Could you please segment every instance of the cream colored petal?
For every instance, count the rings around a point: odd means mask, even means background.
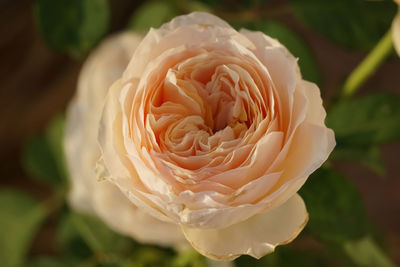
[[[174,19],[167,23],[163,25],[160,29],[162,30],[173,31],[178,28],[182,26],[192,25],[195,24],[199,24],[206,28],[207,26],[208,25],[221,27],[228,28],[232,28],[228,23],[216,16],[209,13],[203,12],[194,12],[187,15],[184,15],[176,17]]]
[[[207,13],[195,12],[188,15],[179,16],[170,22],[164,25],[159,29],[155,29],[151,28],[135,52],[122,78],[123,82],[129,81],[132,78],[140,78],[148,65],[151,61],[169,49],[178,47],[183,45],[188,48],[214,42],[220,42],[227,39],[240,40],[242,43],[251,44],[247,39],[243,37],[227,23],[215,16]]]
[[[319,88],[313,83],[306,81],[302,80],[299,84],[298,89],[303,93],[307,100],[307,109],[308,107],[307,114],[305,120],[306,121],[313,124],[318,125],[325,127],[325,122],[326,112],[322,104],[322,100]]]
[[[203,229],[182,227],[185,236],[192,246],[202,254],[208,257],[219,260],[232,260],[244,254],[259,258],[269,253],[273,252],[276,246],[291,242],[301,231],[308,221],[308,214],[304,203],[300,196],[296,194],[286,202],[280,206],[265,213],[256,215],[243,222],[225,228],[215,229]]]
[[[114,230],[122,234],[130,236],[143,243],[149,243],[161,245],[176,245],[180,243],[186,243],[182,232],[177,224],[163,222],[156,219],[137,207],[129,201],[115,185],[106,180],[96,182],[96,186],[92,189],[94,197],[93,198],[93,203],[96,213]]]
[[[286,116],[290,114],[293,101],[293,93],[296,89],[297,83],[301,80],[301,76],[297,60],[285,47],[276,40],[260,32],[255,32],[242,29],[240,32],[241,33],[254,43],[255,47],[254,54],[266,67],[271,76],[273,83],[276,88],[276,92],[279,96],[279,110],[281,115]],[[284,121],[288,121],[288,118],[283,117]]]
[[[122,74],[133,52],[142,38],[134,33],[124,33],[112,37],[103,42],[89,57],[82,68],[78,83],[78,92],[68,109],[65,139],[64,144],[67,162],[71,180],[71,190],[69,194],[69,203],[78,210],[91,213],[97,215],[113,229],[117,232],[130,236],[142,242],[163,245],[174,245],[186,242],[180,229],[176,224],[162,222],[152,217],[132,204],[116,186],[104,180],[99,182],[94,171],[96,162],[100,156],[100,150],[97,143],[97,135],[103,102],[111,84]]]
[[[79,78],[77,92],[67,111],[66,129],[64,143],[65,154],[71,181],[71,190],[69,194],[69,200],[72,206],[82,211],[88,212],[93,211],[91,200],[91,189],[96,180],[94,169],[95,164],[100,154],[96,139],[101,110],[105,96],[109,87],[122,73],[135,49],[138,45],[141,39],[139,35],[132,33],[123,33],[112,36],[101,43],[99,47],[92,52],[83,66]]]
[[[292,144],[286,147],[287,156],[274,171],[280,177],[272,186],[268,183],[264,184],[270,188],[268,192],[257,192],[259,195],[255,204],[244,204],[237,206],[228,206],[224,208],[210,208],[194,210],[188,209],[181,213],[181,223],[190,227],[203,228],[218,228],[237,223],[246,219],[262,211],[266,211],[280,205],[286,201],[298,191],[311,173],[321,166],[325,161],[333,149],[335,143],[333,131],[327,128],[312,124],[307,122],[300,125],[296,133],[293,137]],[[220,203],[228,203],[239,200],[249,198],[253,200],[253,190],[244,190],[238,195],[231,195],[214,194],[211,198]],[[277,179],[274,175],[270,179]],[[200,194],[207,194],[207,192],[201,192]],[[195,193],[192,198],[197,198]]]
[[[137,206],[144,209],[153,216],[161,220],[172,221],[162,212],[153,206],[156,206],[149,199],[144,197],[144,195],[147,191],[147,189],[141,182],[135,169],[127,157],[127,152],[123,144],[124,140],[122,130],[122,115],[121,106],[119,102],[119,97],[123,88],[120,81],[116,81],[111,88],[107,96],[100,124],[98,139],[101,150],[101,160],[97,162],[100,166],[104,166],[110,175],[103,177],[108,179],[117,185],[124,194]],[[128,84],[124,86],[131,86]]]
[[[393,21],[392,26],[392,36],[395,49],[398,55],[400,56],[400,8],[399,10]]]
[[[65,134],[64,145],[65,156],[69,174],[70,182],[70,189],[68,197],[68,200],[72,207],[83,212],[93,212],[93,206],[92,208],[90,189],[92,182],[85,177],[90,176],[90,171],[85,167],[82,153],[80,149],[82,144],[84,143],[84,135],[82,134],[82,119],[84,116],[83,111],[76,99],[73,99],[70,104],[67,113],[67,117]],[[93,154],[93,149],[89,148],[86,152]]]

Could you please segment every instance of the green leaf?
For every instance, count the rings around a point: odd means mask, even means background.
[[[63,219],[63,223],[59,230],[58,239],[62,247],[67,248],[71,248],[71,244],[79,244],[79,237],[82,239],[92,252],[97,253],[105,252],[109,253],[111,252],[128,253],[134,245],[134,242],[129,238],[121,236],[114,232],[96,217],[89,215],[72,212]],[[85,247],[80,244],[79,246]]]
[[[46,138],[42,134],[34,137],[29,141],[24,150],[22,160],[23,165],[26,172],[31,175],[31,177],[47,184],[56,185],[61,179],[61,175],[57,166],[54,156],[48,143]]]
[[[354,241],[348,241],[344,243],[344,249],[347,254],[358,266],[365,267],[373,267],[377,266],[382,267],[394,267],[395,265],[385,254],[377,245],[372,239],[372,238],[368,236],[361,239]]]
[[[64,125],[65,119],[61,116],[56,116],[50,123],[44,134],[40,134],[32,138],[27,144],[23,152],[22,159],[22,164],[27,173],[40,182],[61,188],[65,185],[66,179],[66,170],[62,145],[64,133]]]
[[[87,53],[100,39],[107,31],[109,23],[109,10],[107,0],[36,0],[35,11],[36,19],[39,30],[43,38],[50,46],[59,51],[66,52],[75,57],[80,57]]]
[[[81,235],[76,228],[72,220],[72,216],[70,213],[66,213],[61,217],[60,222],[58,226],[56,238],[57,244],[60,248],[63,253],[67,255],[68,258],[83,259],[89,258],[93,254],[90,248],[83,239]]]
[[[212,13],[212,8],[204,3],[197,1],[185,1],[180,3],[181,4],[180,9],[184,11],[184,13],[188,13],[196,11],[203,12],[207,12]]]
[[[326,124],[334,130],[336,139],[339,146],[368,146],[381,144],[396,140],[400,138],[400,96],[383,93],[375,93],[356,98],[342,100],[332,107],[326,119]]]
[[[163,249],[157,247],[151,246],[142,246],[134,250],[132,255],[130,257],[132,264],[131,266],[157,266],[164,267],[171,266],[178,267],[180,266],[171,265],[171,254],[167,251]],[[193,265],[189,265],[187,266],[191,266]]]
[[[69,259],[58,257],[58,258],[46,256],[40,256],[29,261],[29,263],[25,264],[25,267],[64,267],[77,266],[77,262],[71,259]]]
[[[150,27],[157,28],[161,26],[164,23],[170,20],[175,17],[178,13],[177,9],[171,2],[167,1],[154,1],[150,2],[147,2],[134,12],[128,24],[128,28],[135,31],[142,32],[147,32]]]
[[[308,252],[294,249],[287,246],[283,246],[281,247],[277,247],[274,253],[265,256],[258,260],[252,257],[248,256],[242,256],[235,260],[236,267],[248,267],[246,266],[262,267],[266,266],[283,267],[302,266],[313,267],[324,266],[322,258],[318,255],[314,255]]]
[[[54,157],[62,179],[67,179],[67,170],[65,161],[63,145],[65,129],[65,115],[58,114],[53,117],[48,126],[45,133],[47,141]]]
[[[310,176],[308,180],[299,192],[306,204],[310,216],[307,229],[323,240],[330,242],[339,243],[351,239],[357,239],[363,236],[368,232],[365,212],[361,197],[353,185],[349,181],[349,180],[340,173],[331,169],[321,168]]]
[[[396,12],[396,4],[391,0],[376,1],[356,0],[338,0],[334,1],[328,0],[290,0],[295,14],[299,19],[303,21],[311,28],[323,34],[332,40],[347,47],[355,49],[368,50],[372,48],[376,43],[388,30],[391,26],[392,20]]]
[[[247,27],[252,30],[261,31],[270,36],[279,40],[294,56],[299,58],[299,64],[303,77],[307,80],[317,83],[320,83],[321,77],[319,69],[315,59],[311,51],[308,46],[301,37],[289,28],[280,22],[267,20],[262,21],[257,21],[241,26]]]
[[[172,266],[177,267],[184,267],[188,266],[195,267],[208,267],[206,258],[193,249],[190,249],[186,251],[182,251],[173,258],[172,262]]]
[[[385,170],[384,161],[381,153],[378,147],[374,146],[366,147],[344,147],[338,146],[331,154],[330,158],[334,160],[347,161],[358,162],[367,167],[376,173],[380,175],[385,175]]]
[[[45,207],[29,196],[15,190],[1,189],[0,192],[0,229],[3,229],[0,233],[0,259],[1,265],[7,267],[16,266],[20,266],[23,264],[26,254],[35,235],[40,225],[47,213]]]

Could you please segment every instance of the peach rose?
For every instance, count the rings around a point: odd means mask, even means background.
[[[400,57],[400,0],[395,0],[395,1],[399,6],[398,12],[397,13],[393,21],[392,26],[392,34],[394,46],[397,53]]]
[[[125,33],[111,37],[103,43],[91,54],[83,66],[79,77],[77,93],[70,105],[67,114],[66,131],[64,143],[67,165],[70,173],[71,183],[71,189],[69,195],[69,203],[76,209],[98,215],[114,230],[123,234],[128,235],[142,242],[164,245],[172,245],[183,241],[184,237],[176,225],[160,221],[148,215],[129,201],[116,186],[107,181],[97,181],[95,170],[95,164],[100,156],[100,150],[97,142],[98,128],[103,102],[110,85],[121,76],[136,48],[140,44],[141,37],[132,33]]]
[[[109,88],[104,108],[90,108],[89,97],[74,105],[82,109],[76,123],[69,123],[66,142],[67,154],[74,155],[70,159],[70,169],[78,173],[73,179],[87,179],[92,183],[82,195],[91,197],[91,205],[100,216],[114,228],[127,233],[130,228],[120,226],[131,219],[130,227],[136,229],[143,228],[142,240],[148,235],[158,242],[152,231],[157,231],[159,242],[174,236],[178,242],[181,233],[201,253],[213,259],[231,260],[245,253],[257,258],[273,251],[277,245],[288,243],[298,235],[309,218],[303,201],[296,193],[310,175],[325,161],[335,145],[333,132],[324,125],[325,114],[317,85],[302,80],[296,59],[277,41],[261,33],[244,30],[237,32],[221,19],[206,13],[193,13],[186,16],[180,16],[158,29],[151,29],[138,46],[132,44],[133,55],[123,75]],[[101,182],[93,179],[93,157],[89,163],[80,160],[92,135],[86,133],[99,128],[100,153],[92,146],[99,158],[97,172]],[[97,187],[111,188],[118,198],[102,197],[95,203],[93,184]],[[142,226],[134,218],[139,211],[159,222],[158,229],[150,224]],[[79,177],[78,168],[90,168],[90,175]],[[124,193],[125,199],[115,189],[114,184]],[[92,113],[93,119],[84,119],[86,113]],[[70,121],[73,116],[74,103],[70,109]],[[97,120],[101,109],[102,114],[99,126]],[[80,141],[73,141],[74,132]],[[139,234],[132,230],[133,237]],[[91,93],[96,94],[97,87]]]

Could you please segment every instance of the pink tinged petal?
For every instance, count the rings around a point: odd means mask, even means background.
[[[398,55],[400,56],[400,8],[399,10],[393,21],[392,26],[392,36],[395,49]],[[398,4],[400,5],[400,3],[398,0]]]
[[[121,82],[117,81],[110,89],[106,101],[101,119],[98,139],[101,150],[101,158],[98,163],[105,168],[108,174],[104,178],[108,179],[119,187],[124,194],[128,197],[130,201],[140,208],[142,208],[155,217],[164,221],[172,221],[157,206],[157,205],[146,197],[147,189],[140,180],[135,169],[129,159],[126,157],[127,153],[123,143],[122,122],[122,115],[121,106],[118,100],[122,89]]]
[[[321,127],[325,127],[324,121],[326,116],[326,112],[322,104],[322,100],[319,88],[313,83],[304,80],[299,83],[298,89],[303,93],[307,100],[307,114],[305,120],[310,123],[321,126]]]
[[[280,206],[267,212],[256,215],[242,222],[230,226],[226,228],[212,229],[207,229],[191,228],[182,226],[182,229],[187,239],[197,251],[208,257],[219,260],[232,260],[244,254],[250,255],[256,258],[260,258],[265,255],[273,252],[276,246],[289,243],[299,234],[306,224],[308,220],[308,214],[304,203],[300,196],[296,194]]]
[[[209,178],[208,180],[217,182],[231,187],[237,189],[254,180],[264,175],[266,171],[270,165],[276,157],[282,147],[283,133],[279,132],[274,132],[261,138],[261,139],[256,145],[251,157],[250,161],[247,166],[232,169],[217,175]]]
[[[125,82],[132,78],[140,78],[147,67],[148,63],[155,59],[164,52],[170,49],[176,48],[182,45],[182,40],[185,40],[185,45],[187,48],[192,47],[201,47],[201,44],[205,44],[219,42],[230,39],[232,36],[236,35],[240,36],[234,29],[229,26],[225,27],[218,25],[212,27],[206,28],[199,24],[187,24],[172,30],[165,28],[155,29],[151,28],[133,55],[132,59],[124,73],[122,80]]]
[[[284,125],[288,124],[290,119],[291,109],[293,102],[293,94],[296,88],[297,82],[301,81],[301,76],[297,61],[283,45],[276,40],[271,38],[260,32],[254,32],[246,30],[239,31],[255,44],[256,48],[254,53],[260,61],[264,64],[271,76],[273,82],[276,88],[276,92],[278,96],[279,106],[278,108],[283,120]]]
[[[283,172],[279,180],[265,196],[271,207],[279,205],[300,189],[310,174],[320,167],[325,162],[335,145],[335,141],[333,131],[325,127],[318,126],[308,123],[303,123],[298,129],[296,134],[293,139],[286,158],[281,167]]]
[[[231,26],[226,22],[218,17],[213,15],[209,13],[201,12],[193,12],[188,15],[184,15],[176,17],[168,23],[164,24],[160,29],[161,30],[173,31],[178,28],[183,26],[197,24],[203,25],[203,27],[207,27],[207,25],[212,26],[216,26],[226,28],[230,28],[231,30]]]
[[[210,14],[195,12],[189,15],[178,17],[165,25],[159,29],[155,29],[151,28],[135,52],[122,78],[123,82],[126,82],[133,78],[138,78],[142,77],[148,63],[152,61],[167,50],[176,48],[182,45],[182,40],[185,40],[184,44],[186,48],[200,47],[204,47],[210,44],[220,44],[229,41],[237,42],[246,47],[255,47],[248,39],[244,37],[222,20]],[[184,20],[188,23],[181,24]],[[180,23],[173,23],[178,20]]]

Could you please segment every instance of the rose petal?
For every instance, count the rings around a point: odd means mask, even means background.
[[[395,49],[396,50],[398,55],[400,56],[400,8],[399,10],[393,21],[392,26],[392,36]]]
[[[105,96],[110,85],[120,76],[127,65],[131,56],[136,48],[139,44],[141,39],[139,35],[131,33],[123,33],[111,37],[104,42],[95,50],[91,53],[83,66],[79,77],[77,93],[67,110],[67,115],[66,130],[64,142],[64,147],[71,180],[71,190],[69,194],[69,201],[72,206],[82,211],[88,212],[93,211],[91,189],[93,184],[97,182],[95,174],[93,170],[100,153],[97,143],[97,127],[101,112],[102,104]],[[85,149],[81,150],[84,145]]]
[[[296,237],[304,227],[308,219],[308,215],[303,200],[299,195],[296,194],[282,205],[265,213],[254,216],[247,220],[237,224],[225,228],[215,229],[200,229],[196,228],[182,227],[185,236],[195,249],[205,256],[219,260],[232,260],[243,254],[247,254],[256,258],[260,258],[265,255],[274,251],[276,246],[288,243]]]
[[[104,180],[96,183],[95,187],[91,189],[93,193],[93,201],[96,213],[113,229],[117,232],[134,237],[134,238],[143,243],[149,243],[161,245],[176,245],[185,241],[182,233],[177,224],[164,222],[156,219],[134,205],[129,201],[115,185],[106,180]]]
[[[194,12],[189,15],[177,17],[169,23],[165,24],[159,29],[155,29],[151,28],[135,52],[130,63],[124,73],[122,78],[122,82],[126,82],[133,78],[140,78],[150,62],[168,49],[179,47],[183,45],[187,47],[201,46],[201,44],[218,43],[225,40],[239,41],[243,46],[248,46],[253,45],[246,38],[241,35],[224,21],[213,15],[201,12]]]
[[[127,153],[123,143],[122,124],[122,114],[119,98],[122,89],[121,82],[119,80],[110,88],[103,111],[102,118],[100,122],[100,126],[98,139],[102,152],[102,158],[99,164],[105,166],[109,173],[112,173],[112,177],[104,177],[110,179],[110,181],[116,184],[121,190],[134,204],[140,208],[144,208],[148,213],[155,217],[165,221],[172,221],[165,214],[155,207],[155,205],[149,198],[145,198],[144,194],[148,192],[147,188],[143,184],[139,178],[136,170],[127,157]]]

